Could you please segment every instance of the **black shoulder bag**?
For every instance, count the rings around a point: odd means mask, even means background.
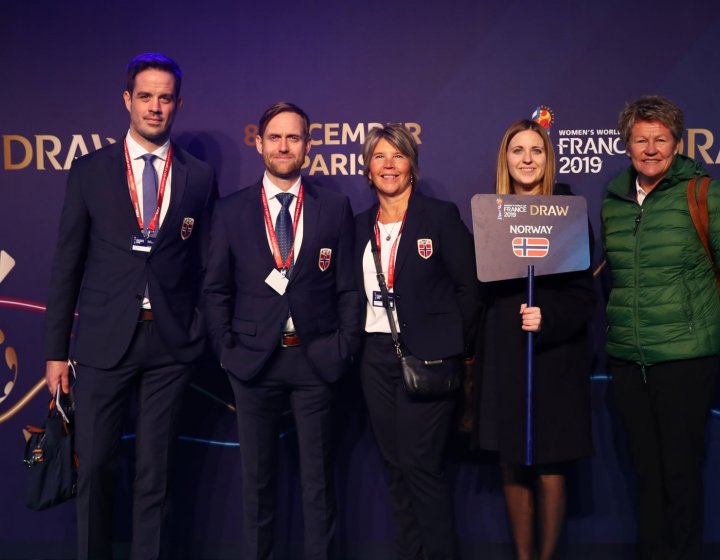
[[[458,357],[434,360],[422,360],[410,355],[403,355],[400,345],[396,324],[389,303],[388,290],[380,262],[379,253],[375,236],[371,235],[371,249],[376,269],[376,274],[382,297],[383,306],[386,310],[397,355],[401,363],[404,383],[406,389],[410,394],[420,396],[441,396],[446,395],[458,389],[461,382],[463,367],[462,359]]]

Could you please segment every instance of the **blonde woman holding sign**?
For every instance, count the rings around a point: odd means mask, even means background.
[[[480,447],[498,452],[501,465],[503,487],[518,560],[549,560],[554,557],[565,516],[565,473],[568,462],[591,455],[589,371],[590,355],[587,326],[595,304],[591,270],[535,277],[535,307],[526,306],[526,279],[515,279],[486,283],[489,308],[478,354],[484,357],[478,361],[478,381],[476,385],[480,398],[476,429]],[[547,132],[533,120],[522,120],[512,125],[504,135],[498,155],[496,193],[508,195],[534,195],[571,194],[567,186],[555,184],[555,156]],[[533,465],[526,465],[526,332],[534,332],[533,447]],[[539,523],[540,543],[536,546],[534,539],[536,519]]]

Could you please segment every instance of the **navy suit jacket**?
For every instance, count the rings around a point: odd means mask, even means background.
[[[75,160],[69,174],[48,298],[44,342],[45,360],[67,360],[76,303],[79,317],[73,357],[82,364],[107,370],[118,364],[128,348],[136,329],[145,287],[147,285],[157,328],[170,353],[178,362],[187,363],[199,357],[204,350],[203,323],[197,309],[209,234],[210,216],[217,193],[213,169],[173,144],[171,196],[168,210],[159,230],[155,244],[149,253],[131,251],[131,238],[140,233],[128,189],[123,143],[119,142]],[[188,217],[194,220],[191,234],[185,239],[180,235],[183,223]]]
[[[414,190],[410,198],[404,227],[397,250],[393,290],[396,303],[402,342],[413,355],[421,359],[439,359],[471,352],[479,313],[479,283],[477,279],[473,239],[453,203],[426,197]],[[356,217],[356,231],[355,268],[358,285],[364,286],[362,262],[364,253],[372,235],[378,208],[377,204]],[[432,249],[429,255],[427,243],[420,246],[420,240],[430,240]]]
[[[204,286],[204,293],[208,327],[212,343],[223,367],[231,374],[242,380],[249,380],[257,374],[279,344],[283,327],[290,312],[305,353],[321,377],[328,381],[336,381],[347,368],[358,349],[360,340],[359,297],[353,272],[353,218],[349,201],[346,196],[314,186],[303,179],[304,198],[302,243],[284,295],[279,294],[264,281],[276,265],[267,240],[261,195],[262,181],[218,201],[213,219],[208,268]],[[319,264],[320,249],[331,249],[329,268],[322,270]]]

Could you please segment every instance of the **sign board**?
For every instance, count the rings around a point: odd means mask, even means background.
[[[472,215],[478,279],[484,282],[527,277],[528,265],[533,265],[536,276],[588,269],[590,265],[587,201],[579,196],[549,195],[545,196],[477,194],[471,198]]]

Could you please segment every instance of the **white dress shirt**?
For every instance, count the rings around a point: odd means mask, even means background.
[[[364,289],[366,296],[366,314],[365,331],[371,333],[391,333],[390,325],[385,307],[373,305],[373,292],[380,292],[375,263],[371,248],[370,240],[365,247],[362,260],[364,283]],[[388,272],[393,243],[398,239],[398,248],[401,235],[402,222],[381,224],[380,247],[380,257],[382,270],[387,284],[388,281]],[[395,320],[397,331],[401,332],[396,307],[392,306],[392,312]],[[389,288],[388,292],[392,297],[393,289]]]
[[[131,161],[133,174],[135,182],[141,217],[143,214],[144,202],[143,197],[142,178],[145,162],[141,157],[147,153],[151,153],[156,156],[153,163],[158,179],[158,190],[159,188],[165,163],[170,145],[169,140],[159,148],[152,152],[149,152],[137,143],[128,132],[126,136],[128,151]],[[159,226],[161,225],[167,213],[171,197],[172,171],[172,165],[168,174],[161,210]]]
[[[135,183],[141,217],[143,214],[144,202],[143,195],[142,178],[145,162],[141,157],[149,152],[137,143],[132,137],[128,131],[126,138],[128,153],[130,157],[133,175]],[[165,144],[151,153],[156,156],[153,163],[158,179],[158,190],[159,188],[170,144],[169,139]],[[172,171],[172,164],[171,166],[168,175],[161,208],[157,230],[159,230],[167,213],[171,197]],[[146,293],[142,303],[142,309],[151,309],[151,305]]]

